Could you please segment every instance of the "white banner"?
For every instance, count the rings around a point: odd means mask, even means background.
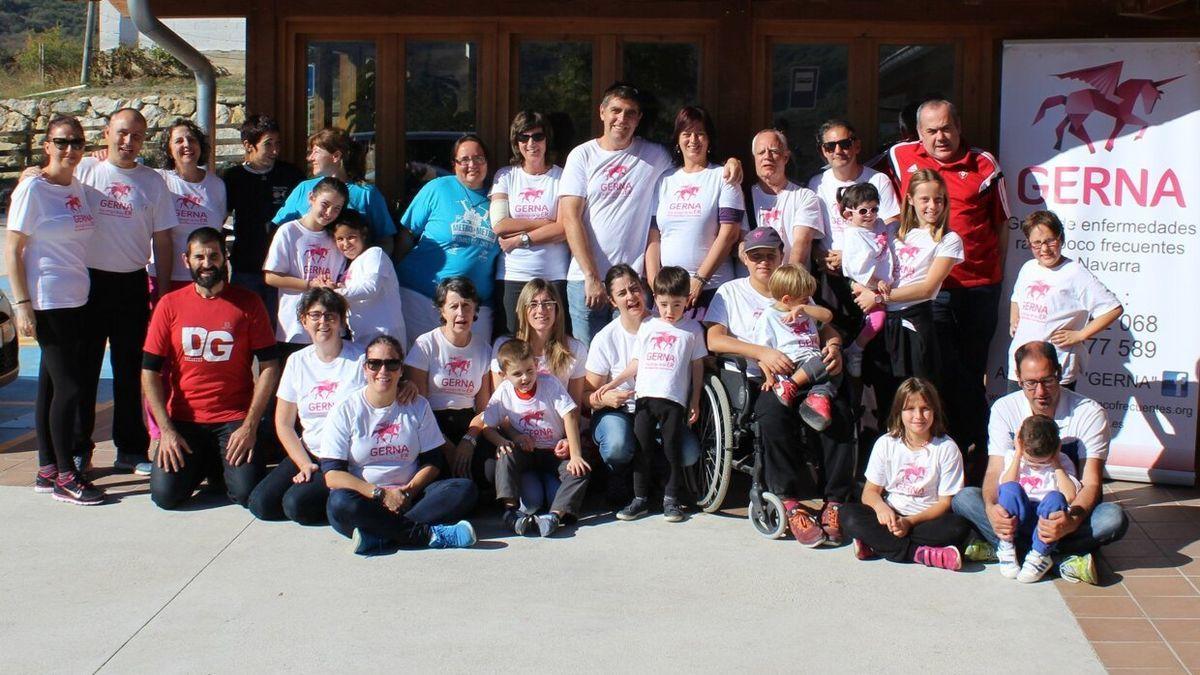
[[[1013,214],[1000,323],[992,348],[990,397],[1002,394],[1007,383],[1009,302],[1016,273],[1032,256],[1016,222],[1034,210],[1051,209],[1067,228],[1063,255],[1079,261],[1120,298],[1126,311],[1119,321],[1087,342],[1088,356],[1076,390],[1102,403],[1114,430],[1107,472],[1115,478],[1193,485],[1196,468],[1197,405],[1200,345],[1200,41],[1017,41],[1004,44],[999,158],[1008,179],[1009,201]]]

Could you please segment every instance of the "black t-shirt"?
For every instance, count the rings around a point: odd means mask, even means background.
[[[227,193],[228,208],[233,214],[233,229],[235,238],[230,255],[231,264],[234,272],[261,273],[273,229],[272,218],[298,183],[305,179],[303,173],[294,166],[278,160],[269,172],[262,174],[250,172],[243,164],[230,167],[223,175]]]

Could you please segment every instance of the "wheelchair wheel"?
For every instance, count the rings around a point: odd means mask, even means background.
[[[752,524],[761,535],[770,539],[777,539],[783,537],[787,530],[787,519],[783,504],[780,498],[769,492],[762,492],[761,500],[752,499],[749,505],[749,517]]]
[[[724,500],[731,481],[733,433],[732,409],[719,377],[709,373],[705,378],[698,421],[695,427],[701,450],[700,458],[685,474],[689,487],[696,498],[697,507],[708,514],[719,510]]]

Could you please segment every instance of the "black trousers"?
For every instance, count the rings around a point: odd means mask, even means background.
[[[793,498],[815,493],[820,494],[826,501],[844,503],[850,499],[853,484],[854,468],[855,436],[848,387],[839,391],[832,401],[832,424],[823,432],[817,433],[805,425],[796,410],[783,406],[777,397],[768,393],[758,396],[755,405],[755,413],[764,464],[764,476],[767,489],[779,496]],[[819,487],[813,484],[812,475],[807,468],[805,459],[816,459],[821,468],[823,485]],[[812,457],[819,449],[820,457]]]
[[[323,474],[318,468],[305,483],[294,483],[293,479],[299,470],[290,457],[285,457],[253,490],[248,498],[247,507],[256,518],[269,521],[290,520],[303,525],[317,525],[326,522],[326,510],[329,491]]]
[[[453,446],[457,447],[462,438],[468,430],[471,422],[477,414],[473,408],[465,409],[448,409],[433,411],[440,429],[448,442]],[[495,447],[481,435],[477,437],[469,472],[469,477],[479,490],[491,491],[494,486],[492,481],[488,479],[485,467],[488,460],[495,460]]]
[[[916,548],[920,546],[961,546],[971,529],[970,521],[950,511],[937,518],[913,526],[905,538],[896,537],[883,525],[879,523],[874,508],[856,503],[842,505],[839,511],[839,521],[845,537],[862,541],[882,557],[895,562],[911,562]]]
[[[241,425],[241,421],[210,424],[176,421],[174,425],[192,452],[183,454],[183,467],[176,471],[168,471],[160,467],[157,462],[153,466],[150,481],[151,498],[161,509],[175,509],[190,498],[200,483],[207,479],[211,488],[223,484],[231,501],[242,506],[246,505],[262,474],[257,451],[252,455],[253,460],[234,467],[226,459],[226,448],[231,434]]]
[[[979,449],[986,448],[988,409],[984,382],[990,342],[997,326],[1001,287],[997,284],[970,288],[943,289],[933,301],[933,320],[941,359],[938,385],[947,409],[946,413],[950,434],[965,454],[972,443]]]
[[[41,352],[35,413],[35,428],[37,433],[39,466],[55,465],[60,472],[73,471],[72,452],[74,445],[74,427],[80,396],[80,355],[83,342],[84,308],[78,307],[34,311],[37,337]]]
[[[114,407],[112,433],[118,457],[133,461],[146,461],[149,439],[143,419],[141,376],[142,355],[150,315],[147,273],[143,270],[126,273],[110,272],[88,268],[91,284],[88,301],[84,309],[83,342],[80,358],[80,391],[75,431],[74,454],[88,460],[95,445],[92,435],[94,431],[96,398],[106,342],[109,346],[113,380]]]
[[[639,445],[632,460],[634,497],[648,498],[653,477],[653,460],[658,447],[658,432],[661,431],[662,451],[668,462],[668,476],[663,497],[673,499],[678,497],[679,488],[682,483],[682,445],[686,424],[687,412],[684,406],[670,400],[658,398],[637,399],[634,420],[634,433]]]

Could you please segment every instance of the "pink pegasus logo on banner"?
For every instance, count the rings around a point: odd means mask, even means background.
[[[1086,144],[1089,152],[1096,153],[1093,143],[1084,126],[1086,119],[1094,112],[1114,118],[1114,125],[1105,144],[1105,149],[1111,152],[1117,137],[1126,125],[1135,125],[1140,127],[1133,140],[1140,140],[1151,123],[1134,114],[1134,107],[1140,100],[1143,114],[1148,115],[1152,113],[1157,102],[1164,95],[1163,86],[1184,76],[1183,75],[1157,80],[1132,78],[1120,81],[1124,61],[1110,63],[1053,75],[1064,80],[1072,79],[1081,81],[1091,86],[1068,94],[1049,97],[1043,101],[1032,123],[1036,125],[1049,109],[1063,105],[1065,116],[1055,129],[1056,139],[1054,149],[1061,150],[1065,130]]]
[[[544,189],[534,188],[528,188],[519,193],[524,202],[532,202],[541,198],[544,193]]]
[[[1042,298],[1051,290],[1051,286],[1047,283],[1039,280],[1030,285],[1027,293],[1027,297],[1032,300]]]

